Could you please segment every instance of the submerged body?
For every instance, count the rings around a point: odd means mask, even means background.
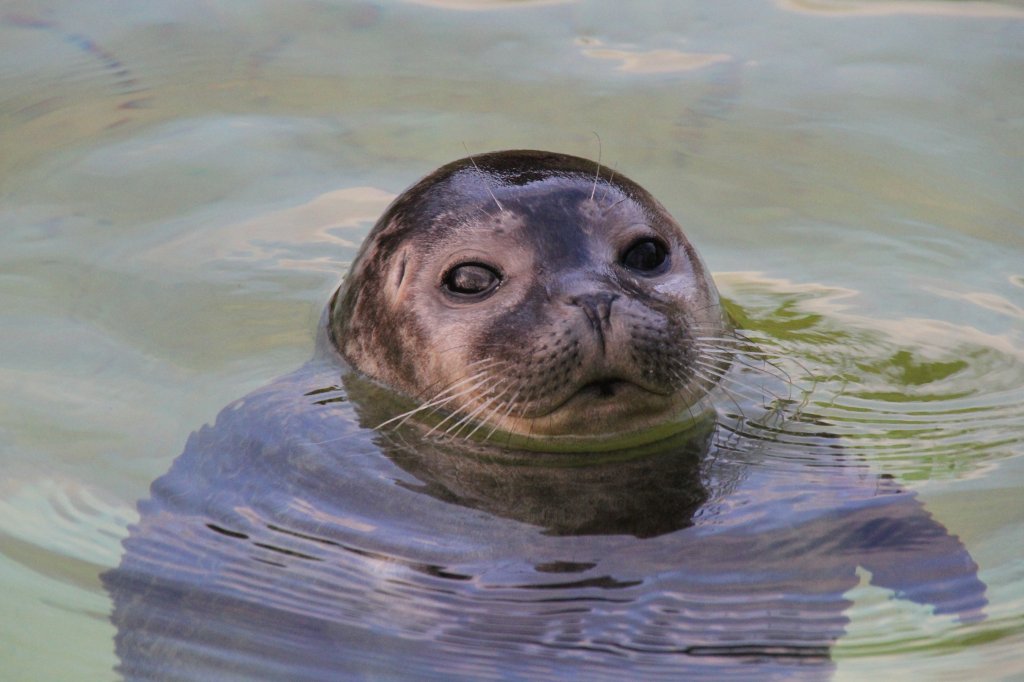
[[[713,282],[677,225],[647,193],[626,179],[604,179],[592,162],[538,152],[506,152],[447,165],[399,197],[377,225],[324,318],[315,361],[224,409],[214,425],[199,430],[141,507],[120,567],[103,576],[114,600],[121,670],[128,678],[409,679],[548,679],[555,677],[674,679],[703,672],[717,679],[819,679],[831,674],[830,647],[844,630],[847,591],[859,583],[858,566],[868,569],[873,583],[963,620],[980,619],[985,589],[964,546],[926,513],[914,496],[845,454],[819,426],[793,424],[781,439],[755,437],[733,418],[715,416],[709,394],[725,373],[733,350]]]

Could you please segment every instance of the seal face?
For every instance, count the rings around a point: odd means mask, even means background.
[[[690,422],[728,362],[728,356],[705,353],[728,330],[716,288],[696,252],[672,217],[646,190],[619,174],[603,178],[599,164],[584,159],[539,151],[504,151],[463,159],[440,168],[397,197],[371,231],[330,309],[329,331],[336,348],[357,370],[421,402],[414,412],[447,414],[438,427],[455,434],[503,432],[528,439],[581,441],[626,436]]]

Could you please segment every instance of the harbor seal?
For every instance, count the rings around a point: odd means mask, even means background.
[[[602,176],[600,166],[582,158],[537,151],[505,151],[467,158],[445,165],[404,192],[387,210],[369,234],[331,308],[329,328],[333,342],[355,369],[416,399],[425,414],[440,411],[447,417],[437,428],[452,433],[503,434],[499,440],[530,449],[608,449],[637,444],[689,426],[705,410],[702,400],[728,364],[728,355],[702,352],[723,338],[728,326],[713,279],[676,221],[647,190],[620,174]]]
[[[733,340],[713,283],[692,247],[660,205],[633,183],[579,159],[541,152],[502,152],[447,165],[401,195],[383,215],[323,315],[313,360],[231,404],[189,437],[182,453],[139,504],[120,565],[101,576],[112,600],[120,673],[127,679],[680,679],[829,679],[834,669],[829,652],[848,622],[851,593],[869,572],[871,584],[969,624],[984,618],[985,588],[967,548],[891,477],[872,472],[862,449],[847,453],[824,419],[808,416],[758,431],[745,421],[737,389],[751,360]],[[735,408],[713,409],[720,388]]]

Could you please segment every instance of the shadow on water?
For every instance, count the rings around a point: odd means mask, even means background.
[[[327,359],[319,359],[222,410],[215,423],[194,433],[168,473],[156,481],[125,544],[124,561],[102,578],[113,599],[120,672],[130,679],[213,679],[231,675],[254,679],[412,678],[417,679],[619,678],[625,674],[650,680],[706,673],[717,679],[828,679],[834,668],[828,653],[847,623],[845,594],[859,582],[857,567],[870,571],[872,583],[966,622],[981,619],[985,588],[965,547],[892,480],[873,474],[812,419],[783,430],[753,428],[727,416],[645,451],[594,456],[529,454],[423,436],[415,426],[380,432],[370,429],[398,411],[390,395]]]

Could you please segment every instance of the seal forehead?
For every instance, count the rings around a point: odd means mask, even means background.
[[[530,150],[509,150],[470,157],[447,164],[424,178],[398,197],[382,218],[397,217],[407,231],[424,232],[446,231],[471,219],[501,211],[517,201],[530,201],[543,206],[544,210],[558,210],[558,203],[572,195],[579,210],[589,205],[581,199],[588,197],[592,208],[589,218],[607,218],[616,211],[631,210],[646,221],[673,223],[667,212],[647,191],[621,174],[604,170],[594,161],[562,154]],[[463,216],[466,220],[450,220],[454,216]],[[368,238],[376,238],[377,227]],[[619,204],[626,197],[631,201]]]
[[[397,238],[415,240],[419,252],[432,255],[476,239],[516,238],[519,248],[529,247],[543,254],[548,265],[562,257],[574,261],[585,252],[589,235],[615,231],[626,225],[650,222],[641,207],[618,187],[605,181],[575,173],[537,173],[527,180],[520,176],[511,184],[504,175],[470,166],[457,169],[444,178],[434,192],[400,203],[392,213],[404,228]],[[385,228],[371,238],[382,241],[377,249],[392,253],[397,247],[389,229]]]

